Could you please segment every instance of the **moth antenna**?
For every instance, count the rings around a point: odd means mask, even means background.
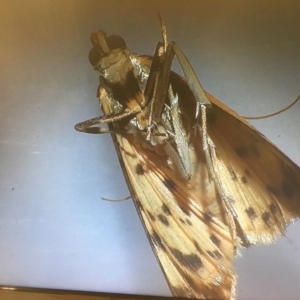
[[[300,94],[299,94],[294,101],[287,106],[280,110],[276,111],[276,112],[264,115],[255,117],[247,116],[243,116],[243,118],[251,120],[254,120],[268,118],[279,114],[287,110],[297,103],[300,98]]]

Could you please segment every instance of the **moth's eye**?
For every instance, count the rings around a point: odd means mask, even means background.
[[[102,47],[101,46],[101,43],[96,39],[98,38],[96,34],[92,34],[91,36],[91,40],[94,46],[90,51],[89,54],[89,61],[91,65],[95,67],[101,58],[109,54],[109,51],[116,49],[124,49],[126,48],[126,44],[124,40],[124,39],[117,35],[107,36],[103,33],[104,38]],[[103,50],[102,48],[103,46],[104,48]]]
[[[101,55],[98,50],[94,47],[90,50],[89,55],[89,60],[90,64],[94,67],[99,61],[101,57]]]
[[[106,40],[107,42],[108,47],[112,50],[114,49],[118,49],[118,48],[122,49],[126,48],[126,44],[123,38],[119,36],[115,35],[110,35],[112,36],[107,36]]]

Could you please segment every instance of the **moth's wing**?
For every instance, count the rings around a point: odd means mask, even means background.
[[[206,93],[212,104],[212,108],[207,108],[207,132],[215,147],[212,156],[215,173],[229,202],[237,214],[237,233],[243,240],[245,244],[270,243],[283,233],[287,225],[300,217],[300,168],[259,132],[244,119],[210,94]],[[184,117],[188,115],[189,119],[194,118],[195,106],[193,96],[184,79],[178,75],[173,73],[172,80],[175,91],[182,99],[180,108]]]
[[[275,146],[244,119],[208,93],[208,98],[212,103],[212,107],[208,113],[208,133],[215,146],[215,155],[213,162],[216,174],[221,182],[227,196],[237,214],[237,219],[244,234],[249,243],[269,243],[282,234],[289,223],[300,217],[300,168],[294,163]]]
[[[176,179],[173,173],[168,167],[165,159],[156,154],[141,148],[132,136],[123,137],[117,134],[116,141],[124,167],[133,199],[143,222],[150,241],[167,279],[174,296],[186,297],[228,299],[231,291],[231,286],[234,282],[232,263],[232,258],[234,254],[234,249],[230,233],[227,226],[216,217],[210,216],[205,204],[206,198],[211,196],[211,192],[215,198],[214,186],[208,187],[205,183],[208,177],[202,178],[203,184],[210,191],[195,190],[192,186],[190,192],[187,183]],[[202,206],[201,199],[205,199]]]
[[[207,299],[233,299],[235,295],[235,275],[232,264],[232,259],[236,250],[228,227],[223,221],[222,213],[220,209],[220,202],[213,183],[210,179],[200,145],[193,153],[195,160],[193,173],[198,175],[191,180],[184,180],[177,178],[175,173],[170,168],[166,157],[161,156],[147,149],[142,148],[138,138],[129,134],[125,135],[115,134],[113,137],[120,162],[135,204],[155,254],[161,266],[173,295],[179,297]],[[105,90],[100,89],[103,111],[108,114],[112,106],[111,101],[105,94]],[[112,130],[114,125],[109,125]]]

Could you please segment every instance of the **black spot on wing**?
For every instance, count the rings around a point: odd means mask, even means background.
[[[195,254],[183,254],[180,250],[173,248],[171,250],[174,256],[180,264],[191,270],[195,270],[195,271],[199,269],[203,266],[202,262],[199,256]]]
[[[244,175],[241,179],[242,183],[247,184],[247,182],[248,182],[246,177]]]
[[[147,213],[150,218],[152,221],[153,223],[155,220],[155,218],[152,213],[148,210],[147,209]]]
[[[142,165],[141,164],[137,164],[135,170],[136,174],[142,176],[140,175],[144,175],[145,172]]]
[[[260,156],[260,152],[259,151],[255,145],[256,144],[252,144],[247,147],[248,146],[244,146],[236,147],[235,149],[235,153],[236,151],[237,155],[241,157],[241,158],[245,158],[251,156],[259,157]]]
[[[209,250],[206,251],[209,256],[214,257],[213,252]]]
[[[265,212],[262,214],[262,218],[265,224],[269,226],[270,224],[271,216],[270,212]]]
[[[237,181],[237,179],[238,179],[236,174],[231,166],[228,166],[228,170],[233,181]]]
[[[214,217],[212,213],[209,211],[208,211],[204,213],[204,219],[207,223],[208,222],[212,221],[213,217]]]
[[[166,187],[171,191],[174,191],[176,188],[176,184],[173,180],[169,179],[165,179],[163,182]]]
[[[253,220],[257,218],[257,215],[253,207],[248,207],[245,211],[248,216],[251,220]]]
[[[186,219],[186,224],[189,224],[187,225],[192,226],[192,222],[187,218]]]
[[[197,250],[198,251],[201,253],[202,251],[197,241],[195,239],[193,242],[195,247]]]
[[[169,226],[169,222],[165,216],[161,214],[160,214],[157,216],[160,221],[166,226]]]
[[[164,251],[166,250],[163,239],[158,235],[156,231],[153,230],[152,234],[150,235],[151,239],[155,245]]]
[[[235,151],[239,157],[240,156],[242,158],[247,157],[249,154],[248,148],[244,146],[239,146],[241,147],[237,147],[236,146]]]
[[[223,257],[221,253],[217,250],[213,251],[208,251],[210,250],[206,251],[208,255],[215,259],[221,259]]]
[[[213,251],[213,253],[217,259],[221,259],[223,257],[221,253],[217,250]]]
[[[211,241],[217,246],[219,247],[221,243],[221,242],[213,233],[210,237]]]
[[[171,215],[171,212],[169,208],[166,204],[163,204],[162,207],[163,212],[167,215]]]

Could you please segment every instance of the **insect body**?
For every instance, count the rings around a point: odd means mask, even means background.
[[[158,43],[154,57],[135,55],[128,48],[120,36],[107,36],[102,30],[91,35],[92,49],[89,56],[91,64],[100,74],[99,99],[104,115],[75,125],[76,130],[91,133],[111,133],[133,199],[155,254],[159,262],[174,296],[207,299],[234,299],[236,279],[232,261],[239,248],[258,243],[270,243],[283,233],[289,223],[300,216],[300,169],[286,156],[242,118],[212,96],[204,91],[187,59],[177,45],[166,40],[165,26],[162,21],[163,43]],[[177,57],[184,72],[185,79],[170,71],[173,56]],[[110,126],[108,130],[100,126],[106,123]]]

